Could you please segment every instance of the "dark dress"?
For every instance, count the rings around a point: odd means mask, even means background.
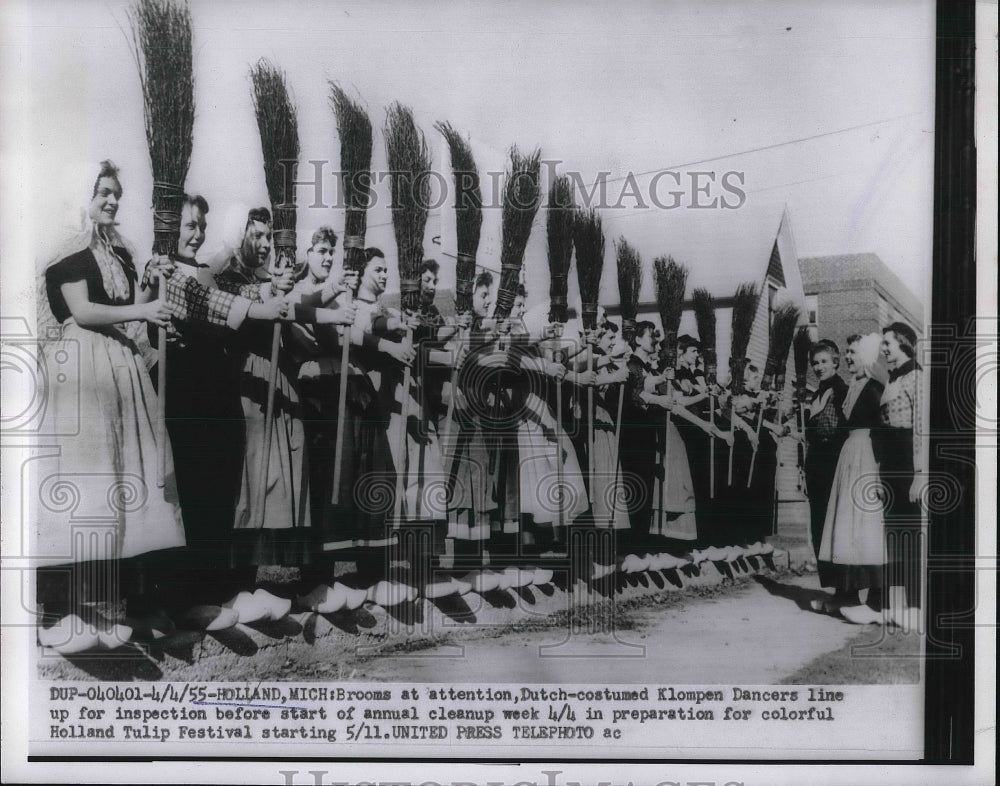
[[[719,512],[726,485],[726,474],[719,474],[718,468],[726,463],[719,464],[720,456],[727,455],[728,445],[708,435],[698,426],[676,416],[673,421],[680,435],[686,451],[696,502],[695,514],[697,525],[697,543],[701,545],[723,545],[715,542],[726,538],[715,537],[719,534]],[[686,395],[691,395],[685,388],[687,382],[694,390],[703,380],[702,374],[692,369],[683,367],[677,369],[675,376],[675,386]],[[688,407],[689,411],[705,420],[710,420],[710,402],[707,398]],[[712,492],[711,467],[713,458],[712,441],[716,442],[714,454],[717,470],[715,475],[714,496]]]
[[[805,462],[805,480],[810,509],[810,532],[815,554],[819,553],[833,479],[842,446],[847,437],[842,410],[847,391],[847,384],[838,374],[820,383],[812,399],[815,405],[829,389],[832,393],[820,412],[811,412],[805,427],[807,450]]]
[[[661,430],[662,410],[651,406],[641,399],[645,378],[653,373],[652,367],[636,355],[632,355],[627,362],[628,374],[621,429],[620,456],[631,524],[629,548],[635,552],[647,548],[651,524],[653,490],[657,466],[656,459],[657,434]]]
[[[230,540],[242,469],[245,443],[245,428],[239,388],[239,359],[227,348],[227,317],[235,310],[245,315],[250,301],[231,294],[199,285],[193,268],[180,264],[167,286],[166,299],[176,307],[167,336],[165,419],[173,450],[179,497],[184,514],[187,549],[184,558],[188,590],[196,590],[208,600],[225,600],[226,588],[214,593],[206,584],[222,582],[230,563]],[[149,338],[155,347],[158,331],[150,325]]]
[[[441,442],[443,464],[448,476],[448,500],[449,536],[455,541],[456,555],[480,554],[481,545],[490,538],[490,518],[495,516],[497,510],[495,474],[489,471],[490,458],[483,426],[484,413],[488,412],[479,378],[481,370],[477,363],[478,353],[490,348],[482,332],[475,325],[467,337],[470,351],[456,375],[457,394],[450,433]],[[473,567],[482,563],[480,559],[470,562]]]
[[[762,541],[772,534],[777,466],[777,443],[769,429],[762,425],[759,431],[758,449],[754,458],[754,450],[749,435],[738,429],[734,436],[734,482],[731,492],[734,502],[734,512],[739,511],[733,522],[732,535],[734,542],[747,544]],[[761,418],[761,403],[755,400],[750,409],[741,416],[756,430]],[[768,406],[763,412],[763,419],[773,423],[778,419],[777,409]],[[749,474],[752,466],[753,474]]]

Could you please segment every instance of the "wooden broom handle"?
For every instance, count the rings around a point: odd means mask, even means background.
[[[402,389],[401,411],[402,425],[402,455],[401,466],[397,468],[394,505],[394,520],[397,524],[402,521],[403,499],[405,488],[404,482],[407,474],[408,444],[408,427],[410,388],[412,373],[410,364],[405,364],[404,371]],[[404,343],[408,346],[412,344],[412,328],[407,327],[404,339]]]
[[[459,364],[456,362],[453,367],[451,375],[451,394],[448,405],[444,427],[440,442],[442,453],[447,450],[452,429],[457,395],[457,386],[459,370]],[[464,338],[464,330],[460,325],[458,328],[458,345],[460,353]]]
[[[594,385],[589,385],[587,391],[588,412],[587,416],[588,430],[588,447],[589,500],[592,506],[595,498],[594,493],[595,472],[594,449],[595,440],[594,429]],[[592,371],[594,358],[593,349],[593,345],[588,342],[587,363],[587,372]]]
[[[746,487],[749,488],[751,487],[758,450],[763,421],[764,411],[764,403],[762,402],[755,429],[756,433],[756,443],[753,447],[753,451],[750,464]]]
[[[620,460],[619,456],[620,450],[621,425],[623,412],[623,407],[625,388],[625,383],[619,384],[619,393],[615,426],[614,449],[613,453],[614,467],[614,481],[612,503],[610,521],[613,530],[617,512],[617,503],[618,493],[617,484],[619,479],[620,469]]]
[[[158,456],[157,461],[157,475],[156,479],[157,487],[161,489],[165,487],[165,483],[167,456],[167,445],[165,415],[166,387],[166,369],[167,359],[166,355],[167,329],[159,326],[157,334],[158,339],[157,354],[157,386],[156,435]],[[159,296],[161,300],[165,299],[165,292],[161,289]]]
[[[709,439],[710,455],[709,473],[710,477],[710,498],[714,499],[715,495],[715,468],[714,464],[715,456],[715,437],[711,434]],[[713,431],[715,426],[714,409],[714,396],[709,388],[709,421]]]
[[[340,381],[338,392],[338,403],[333,486],[331,498],[332,504],[337,505],[340,501],[340,489],[343,460],[343,446],[345,431],[346,407],[346,400],[349,370],[349,361],[351,338],[353,325],[344,325],[341,331],[341,348]],[[349,290],[346,294],[346,301],[349,306],[353,300],[353,295]]]
[[[263,528],[269,461],[273,435],[275,397],[281,336],[281,324],[277,323],[273,325],[265,416],[264,445],[258,468],[253,511],[253,527],[259,529]]]

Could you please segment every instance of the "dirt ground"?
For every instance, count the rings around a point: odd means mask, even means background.
[[[397,681],[475,683],[485,680],[516,683],[549,682],[647,683],[669,681],[681,684],[774,684],[778,683],[849,684],[916,683],[919,679],[919,638],[915,632],[905,634],[875,626],[858,627],[841,619],[808,611],[808,601],[821,595],[816,575],[787,575],[776,579],[764,577],[676,594],[648,596],[620,604],[611,624],[584,609],[577,616],[584,629],[567,636],[568,625],[512,624],[473,638],[448,637],[424,649],[371,653],[346,669],[338,669],[341,678],[362,681]]]

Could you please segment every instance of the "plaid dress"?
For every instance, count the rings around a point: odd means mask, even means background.
[[[207,267],[178,261],[173,275],[162,284],[162,297],[171,309],[171,320],[167,333],[166,360],[166,424],[171,441],[188,548],[188,568],[217,571],[229,568],[231,532],[243,466],[245,431],[239,384],[239,360],[226,344],[243,322],[251,305],[248,299],[217,289]],[[149,335],[155,346],[158,330],[150,325]]]

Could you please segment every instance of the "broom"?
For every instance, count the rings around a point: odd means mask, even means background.
[[[179,0],[138,0],[128,13],[132,35],[132,47],[142,86],[145,131],[153,178],[152,202],[154,233],[152,251],[154,255],[176,256],[185,181],[191,157],[193,141],[194,103],[193,54],[191,18],[187,3]],[[157,487],[164,487],[167,458],[165,416],[166,378],[166,328],[159,328],[157,335],[158,392],[156,414],[156,435],[158,446]],[[159,298],[166,298],[165,284],[159,288]]]
[[[535,216],[540,204],[539,172],[540,168],[540,152],[537,148],[530,154],[522,155],[514,145],[510,151],[510,165],[507,171],[502,210],[501,271],[494,313],[496,321],[506,320],[509,316],[514,302],[525,250]],[[494,418],[499,417],[500,399],[500,379],[498,375],[494,405]],[[499,472],[499,449],[491,455],[491,473]]]
[[[365,265],[365,239],[371,187],[370,167],[373,143],[372,125],[365,111],[338,85],[330,82],[330,103],[336,117],[338,135],[341,147],[341,168],[346,208],[344,238],[344,270],[361,273]],[[340,386],[338,392],[338,412],[332,497],[332,504],[339,504],[343,451],[351,327],[344,326],[341,349]],[[347,296],[353,298],[353,292]]]
[[[760,298],[760,293],[755,283],[744,283],[739,285],[734,296],[731,324],[731,355],[729,360],[731,378],[730,385],[732,398],[742,393],[747,349],[753,324],[755,320]],[[733,476],[733,459],[734,451],[730,448],[728,467],[728,483],[732,486]],[[736,417],[730,403],[732,418]],[[735,422],[730,428],[735,429]]]
[[[622,320],[622,331],[624,340],[629,343],[633,340],[636,332],[636,320],[643,268],[641,258],[637,250],[630,246],[623,236],[616,243],[617,274]],[[620,463],[619,459],[625,385],[621,383],[619,390],[614,442],[615,478],[615,492],[612,505],[611,518],[612,526],[615,519],[618,495],[617,490]]]
[[[295,266],[296,244],[296,217],[294,190],[286,192],[286,183],[290,185],[293,179],[286,177],[286,166],[291,165],[293,178],[299,154],[299,143],[296,111],[288,94],[284,74],[268,61],[262,58],[250,71],[254,109],[262,146],[265,180],[272,208],[273,224],[273,239],[275,255],[271,272],[278,273]],[[263,527],[268,466],[273,434],[275,396],[282,326],[277,322],[273,327],[265,416],[264,447],[258,471],[253,512],[256,529]]]
[[[456,190],[456,200],[455,204],[457,249],[456,274],[456,312],[460,316],[471,312],[477,252],[480,240],[482,220],[482,198],[477,167],[469,143],[447,122],[439,122],[434,126],[445,138],[449,148]],[[451,392],[442,438],[442,445],[446,446],[452,430],[457,390],[459,368],[456,362],[451,375]],[[457,342],[460,348],[465,338],[460,327]]]
[[[392,198],[392,224],[397,245],[401,311],[407,314],[415,313],[419,308],[419,270],[423,257],[423,241],[430,201],[430,182],[428,176],[431,165],[430,153],[424,136],[416,127],[411,110],[397,102],[388,107],[384,130]],[[396,476],[395,519],[398,523],[402,519],[404,481],[407,471],[407,435],[412,368],[408,363],[404,369],[401,410],[403,434],[402,461]],[[404,341],[408,347],[412,342],[412,330],[407,326]]]
[[[588,211],[579,210],[574,226],[574,245],[576,252],[577,273],[581,300],[581,316],[585,332],[593,331],[596,327],[599,293],[605,253],[605,242],[600,215],[592,208]],[[593,422],[594,410],[593,385],[588,390],[588,428],[587,441],[588,449],[589,497],[592,505],[594,501],[595,464],[594,459],[594,427]],[[593,345],[588,341],[587,350],[587,369],[591,371],[593,362]]]
[[[804,431],[804,416],[803,407],[806,391],[809,354],[812,344],[808,326],[801,326],[798,331],[793,341],[793,350],[796,379],[795,383],[796,393],[796,404],[795,411],[798,429],[800,436]],[[798,467],[801,474],[804,470],[804,444],[799,440],[797,448]]]
[[[691,293],[699,337],[705,362],[706,382],[709,394],[709,415],[710,423],[714,427],[714,412],[715,404],[712,390],[717,378],[716,321],[715,300],[706,288],[697,288]],[[714,499],[715,481],[715,438],[711,438],[709,443],[710,449],[709,473],[710,477],[710,497]]]
[[[799,309],[794,304],[784,304],[775,309],[772,317],[771,334],[762,385],[763,390],[775,390],[779,392],[784,388],[785,376],[785,367],[800,313]],[[747,482],[747,488],[751,486],[764,416],[765,405],[762,401],[756,427],[757,443],[754,447]]]
[[[668,256],[656,258],[654,262],[654,277],[658,309],[664,334],[665,358],[665,375],[668,382],[668,391],[672,392],[672,380],[674,379],[677,354],[677,337],[682,313],[688,270]],[[663,509],[665,488],[667,484],[666,470],[669,463],[670,441],[670,412],[667,412],[664,436],[663,465],[665,469],[664,479],[660,487],[661,512]]]
[[[527,155],[522,155],[515,145],[510,151],[510,167],[507,174],[502,211],[501,273],[494,314],[497,320],[507,319],[513,307],[525,250],[535,216],[540,204],[539,172],[540,168],[540,153],[538,149]]]
[[[561,336],[561,327],[567,320],[568,275],[573,251],[574,207],[572,187],[568,177],[564,175],[554,179],[549,190],[546,221],[548,248],[548,262],[550,274],[550,304],[549,321]],[[559,506],[559,527],[564,527],[564,515],[562,496],[564,486],[563,463],[560,459],[557,463],[557,482]],[[556,426],[559,431],[563,428],[563,400],[561,384],[556,384]]]

